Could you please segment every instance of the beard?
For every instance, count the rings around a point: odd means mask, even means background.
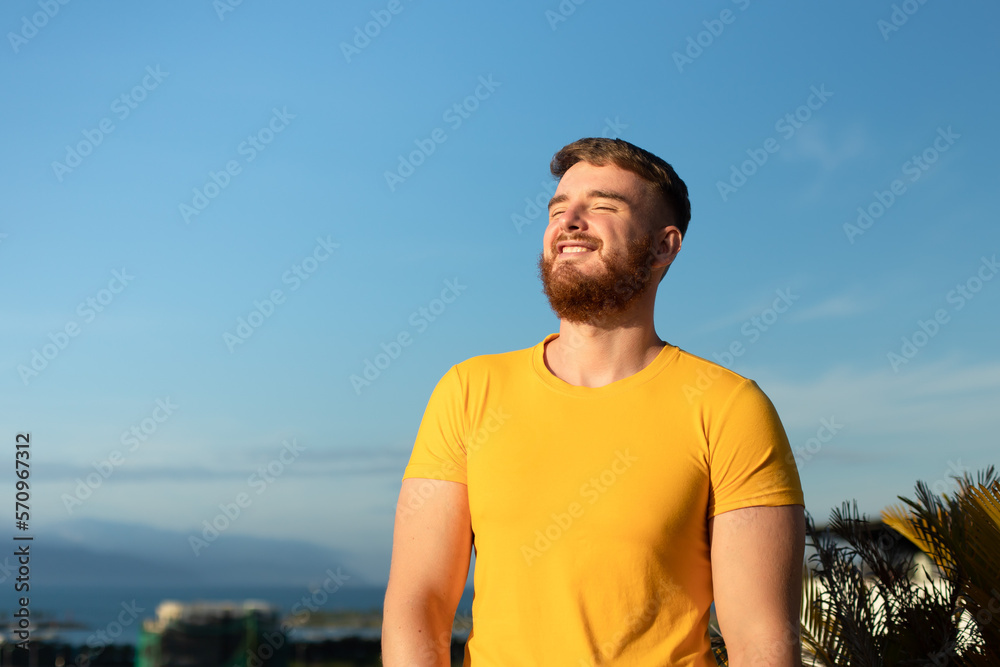
[[[624,313],[628,307],[647,291],[652,281],[651,265],[654,260],[652,234],[638,239],[633,239],[624,252],[609,253],[603,262],[605,271],[595,275],[583,272],[570,261],[557,266],[557,256],[546,257],[544,252],[540,254],[538,264],[543,290],[549,300],[551,308],[560,319],[599,326]],[[599,249],[603,246],[598,239],[578,235],[572,239],[592,241]]]

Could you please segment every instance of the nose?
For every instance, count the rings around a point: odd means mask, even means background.
[[[585,218],[584,209],[575,205],[570,205],[561,213],[551,220],[547,236],[552,255],[557,255],[556,244],[556,239],[565,238],[584,232],[588,229],[588,224]]]
[[[557,217],[556,222],[559,229],[569,231],[573,230],[578,231],[587,229],[587,225],[586,221],[582,215],[580,207],[576,206],[569,206]]]

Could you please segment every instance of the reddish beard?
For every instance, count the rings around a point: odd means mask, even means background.
[[[568,321],[599,325],[622,313],[649,288],[652,278],[651,265],[654,259],[651,234],[629,242],[625,252],[609,253],[604,261],[605,271],[595,275],[583,272],[569,261],[563,261],[561,266],[556,267],[557,256],[546,257],[544,252],[540,254],[538,264],[543,289],[555,314],[560,318]],[[588,240],[583,237],[575,237],[574,240]]]

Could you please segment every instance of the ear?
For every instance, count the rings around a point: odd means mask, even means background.
[[[681,249],[682,241],[682,236],[679,228],[671,224],[667,226],[659,228],[654,231],[654,256],[652,268],[664,267],[665,271],[672,263]]]

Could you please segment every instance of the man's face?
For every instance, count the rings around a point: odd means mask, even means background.
[[[601,166],[580,162],[571,167],[562,177],[549,207],[549,223],[544,235],[543,250],[539,258],[539,270],[545,292],[554,311],[560,319],[597,324],[623,312],[649,288],[653,275],[651,268],[656,258],[654,245],[653,220],[663,224],[664,207],[648,183],[633,173],[613,165]]]

